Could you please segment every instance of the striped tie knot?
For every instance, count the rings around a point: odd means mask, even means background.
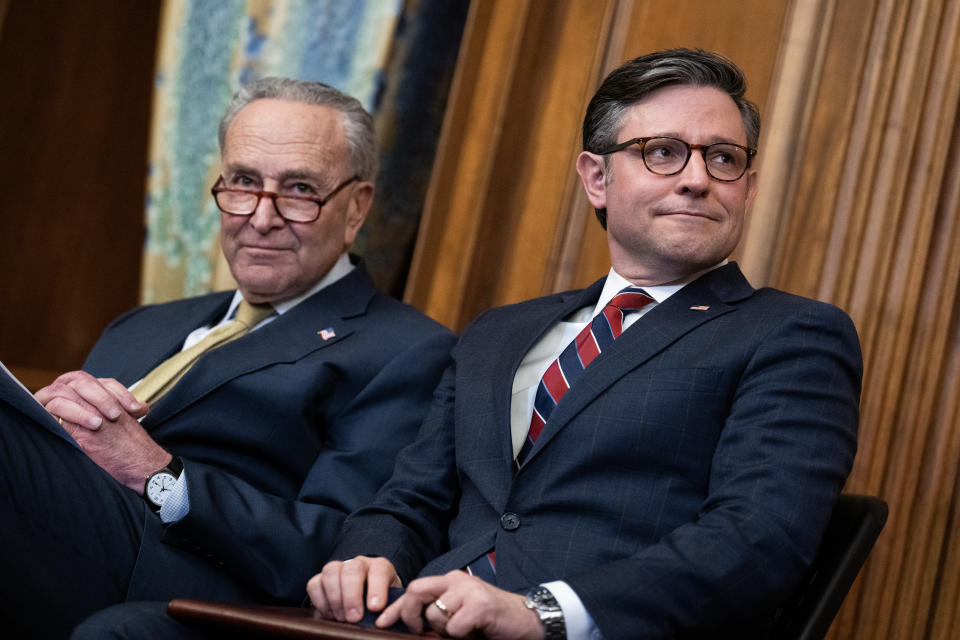
[[[634,287],[626,287],[616,294],[593,321],[593,332],[598,341],[603,341],[599,348],[601,350],[622,334],[622,324],[625,311],[635,311],[641,309],[653,300],[641,289]],[[604,327],[602,321],[598,322],[601,316],[607,320]]]
[[[624,310],[640,310],[653,300],[641,289],[636,287],[625,287],[612,298],[608,305]]]

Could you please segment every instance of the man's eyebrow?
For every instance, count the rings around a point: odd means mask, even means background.
[[[265,176],[258,170],[242,164],[232,163],[224,166],[225,173],[234,174],[245,174],[262,178],[273,178],[280,182],[292,180],[301,180],[310,181],[322,186],[329,182],[324,175],[318,172],[307,169],[293,169],[281,172],[278,176]]]
[[[747,142],[740,142],[736,139],[723,136],[715,136],[709,139],[709,144],[722,143],[732,144],[740,146],[747,146]]]
[[[688,140],[682,135],[674,131],[675,132],[661,132],[643,137],[651,138],[656,137],[667,137],[674,138],[686,141],[689,144],[711,144],[722,143],[733,144],[742,146],[746,146],[746,143],[739,143],[736,139],[719,135],[710,136],[703,142]]]
[[[324,184],[328,181],[324,175],[317,172],[306,169],[291,169],[293,170],[284,171],[279,174],[276,179],[279,181],[296,180],[306,180],[314,182],[320,185]]]
[[[227,173],[235,174],[239,173],[259,176],[260,175],[259,171],[245,165],[234,163],[224,165],[224,172]]]

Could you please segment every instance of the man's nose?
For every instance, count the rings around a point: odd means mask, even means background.
[[[250,217],[249,224],[262,233],[265,233],[272,228],[279,227],[284,224],[284,220],[277,210],[274,197],[264,193],[262,196],[256,208]]]
[[[707,171],[705,158],[701,150],[691,150],[691,156],[686,165],[679,175],[678,188],[684,191],[691,191],[700,196],[709,189],[712,179]]]

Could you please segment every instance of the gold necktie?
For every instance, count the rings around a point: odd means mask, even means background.
[[[205,352],[212,350],[242,336],[264,319],[274,312],[270,304],[252,304],[242,300],[238,306],[234,320],[212,330],[202,340],[188,348],[183,350],[161,363],[145,376],[134,388],[132,392],[139,401],[152,404],[169,391]]]

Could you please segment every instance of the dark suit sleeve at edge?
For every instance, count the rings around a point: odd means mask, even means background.
[[[448,525],[456,510],[459,497],[453,427],[455,364],[450,364],[434,394],[434,402],[414,443],[403,450],[398,458],[394,478],[385,485],[373,502],[348,518],[330,558],[344,560],[360,555],[382,556],[390,559],[404,584],[413,579],[427,562],[445,550],[448,544],[446,534]]]

